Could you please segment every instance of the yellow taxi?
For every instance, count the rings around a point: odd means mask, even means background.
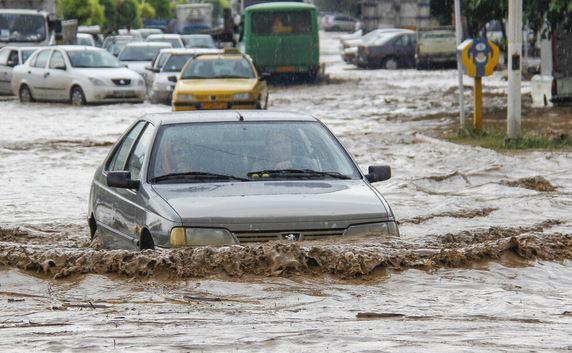
[[[220,54],[201,54],[188,61],[182,70],[173,93],[172,104],[173,111],[220,109],[266,109],[268,102],[268,88],[267,84],[257,71],[250,57],[235,49],[227,50]]]

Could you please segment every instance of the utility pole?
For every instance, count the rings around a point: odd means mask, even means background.
[[[522,0],[509,0],[508,17],[508,50],[507,52],[509,65],[508,66],[508,92],[507,127],[507,134],[509,139],[516,139],[521,137],[521,77],[522,31],[523,27],[522,22],[523,13],[522,6]]]
[[[457,50],[458,81],[459,87],[459,98],[460,120],[460,129],[461,131],[466,128],[464,96],[463,73],[463,67],[462,63],[461,54],[459,50]],[[461,12],[460,0],[455,0],[454,6],[455,14],[456,40],[457,47],[459,47],[462,42],[463,38],[463,34]]]

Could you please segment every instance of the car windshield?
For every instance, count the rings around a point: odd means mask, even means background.
[[[87,46],[91,46],[93,44],[91,39],[88,37],[79,37],[78,35],[76,43],[79,45]]]
[[[396,34],[394,33],[396,32],[378,32],[373,35],[366,38],[367,35],[363,37],[362,42],[365,44],[369,44],[374,43],[378,44],[390,37]]]
[[[163,42],[171,44],[172,47],[175,48],[182,48],[182,46],[180,42],[177,38],[152,38],[148,37],[147,40],[147,42]]]
[[[237,59],[200,59],[191,61],[185,70],[182,76],[182,79],[193,79],[226,78],[254,78],[256,77],[250,63],[244,58]]]
[[[123,49],[119,55],[118,59],[121,61],[152,61],[158,54],[161,49],[165,49],[163,47],[155,46],[128,46]]]
[[[191,54],[185,54],[181,55],[173,55],[168,58],[164,64],[162,68],[162,71],[167,72],[180,72],[189,59],[190,59],[194,56]]]
[[[46,19],[40,15],[7,14],[0,14],[0,42],[38,42],[46,39]]]
[[[70,62],[72,67],[79,68],[117,68],[122,67],[121,63],[112,55],[107,52],[103,51],[95,50],[73,50],[67,52]]]
[[[186,47],[191,48],[216,48],[215,44],[211,36],[183,36],[182,38],[184,42]]]
[[[223,123],[193,123],[165,125],[159,131],[150,160],[148,179],[152,182],[194,182],[208,180],[213,176],[227,176],[231,180],[243,180],[252,181],[274,179],[353,179],[360,178],[360,174],[347,154],[331,134],[319,122],[225,122]]]

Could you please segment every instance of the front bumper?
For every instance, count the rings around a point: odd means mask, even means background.
[[[149,99],[151,103],[156,104],[171,104],[172,100],[172,95],[173,91],[171,90],[152,90],[149,95]]]
[[[115,102],[141,102],[145,100],[146,90],[144,86],[130,86],[124,87],[102,86],[93,86],[91,89],[85,90],[86,99],[88,103]]]
[[[173,102],[172,107],[174,111],[204,110],[215,110],[238,109],[242,109],[247,110],[258,109],[258,103],[255,101],[232,101],[228,102]]]

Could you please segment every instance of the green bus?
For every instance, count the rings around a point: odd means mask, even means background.
[[[319,70],[319,40],[317,14],[316,7],[310,4],[291,2],[275,2],[249,6],[245,9],[243,41],[245,52],[250,55],[261,72],[272,74],[304,74],[310,79],[315,79]]]

